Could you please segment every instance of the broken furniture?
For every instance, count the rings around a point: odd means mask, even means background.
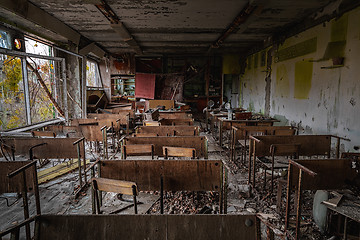
[[[203,136],[169,136],[171,137],[163,136],[159,136],[157,137],[125,137],[122,141],[122,145],[135,144],[154,144],[154,155],[163,157],[163,147],[166,146],[176,147],[195,148],[196,150],[196,158],[208,158],[208,147],[207,138]]]
[[[35,230],[33,233],[33,240],[57,240],[64,239],[65,235],[67,240],[90,239],[100,239],[115,240],[120,238],[129,240],[150,239],[165,240],[186,239],[209,240],[207,239],[238,240],[250,240],[260,239],[259,227],[256,215],[250,214],[248,215],[41,215],[29,219],[26,223],[35,222]],[[22,222],[0,233],[0,238],[12,232],[19,232],[20,228],[24,226],[24,222]]]
[[[248,180],[255,188],[255,182],[256,162],[260,160],[262,165],[269,165],[268,168],[271,167],[272,162],[265,158],[272,156],[271,149],[271,145],[280,144],[284,144],[299,145],[298,157],[303,156],[309,157],[320,156],[327,158],[330,158],[332,138],[337,140],[337,148],[336,152],[339,153],[340,140],[344,138],[331,135],[304,135],[282,136],[267,136],[250,136],[249,157],[249,165]],[[273,163],[279,168],[284,168],[288,165],[287,160],[282,159]]]
[[[84,138],[78,139],[80,138],[32,138],[30,137],[26,138],[3,138],[2,141],[7,145],[11,146],[14,150],[15,155],[22,155],[31,160],[36,158],[39,159],[77,159],[77,162],[79,174],[79,189],[75,193],[76,197],[80,190],[87,184],[86,167],[87,163],[85,157],[85,153]]]
[[[56,133],[52,131],[31,131],[31,135],[34,137],[50,137],[54,138],[56,137]]]
[[[160,197],[163,196],[161,191],[215,191],[219,193],[220,213],[226,213],[226,186],[227,172],[221,160],[106,160],[98,162],[98,172],[101,178],[135,182],[140,191],[160,191]],[[164,202],[161,199],[160,203]],[[92,167],[96,165],[94,163]],[[101,203],[101,194],[100,201]]]
[[[339,216],[335,224],[337,225],[337,231],[334,233],[340,233],[340,220],[344,219],[343,220],[343,239],[351,239],[349,235],[350,235],[349,230],[349,224],[351,228],[351,221],[355,221],[355,225],[353,225],[353,230],[357,229],[356,237],[360,237],[359,229],[360,223],[360,200],[359,196],[352,196],[348,194],[340,195],[340,196],[336,197],[334,202],[332,202],[333,198],[327,201],[323,201],[322,204],[323,204],[334,213]],[[331,213],[329,222],[333,216]],[[355,236],[352,234],[354,239]]]
[[[152,144],[126,144],[122,146],[122,159],[127,159],[127,156],[140,156],[151,155],[151,158],[154,159],[154,145]]]
[[[294,135],[296,131],[292,126],[241,126],[237,127],[233,126],[231,132],[231,142],[230,147],[231,155],[231,159],[234,163],[236,159],[236,147],[239,142],[241,146],[241,159],[243,164],[246,157],[246,152],[248,148],[250,140],[248,140],[249,136],[254,135],[254,136],[261,135]]]
[[[346,189],[356,184],[355,180],[358,176],[358,169],[353,167],[356,160],[348,159],[308,159],[304,160],[290,160],[288,166],[288,172],[286,204],[285,229],[289,230],[290,212],[290,197],[293,190],[297,191],[297,197],[295,200],[297,208],[296,209],[296,239],[300,239],[300,224],[301,218],[302,192],[305,190],[327,190]]]
[[[209,113],[210,123],[210,128],[211,134],[212,132],[215,138],[215,127],[219,127],[218,124],[218,119],[221,117],[227,117],[228,113],[226,112],[214,112],[214,111]]]
[[[26,239],[29,240],[31,239],[30,230],[30,225],[28,221],[30,218],[28,195],[28,191],[34,191],[35,198],[36,214],[39,215],[41,214],[40,203],[39,191],[38,187],[37,176],[36,161],[0,161],[0,194],[5,193],[22,193],[24,216],[25,221],[23,225],[25,226]],[[11,235],[11,239],[19,239],[19,229],[15,229],[9,232]],[[3,237],[0,233],[0,239]]]
[[[150,134],[154,134],[157,136],[199,136],[200,132],[200,128],[197,126],[185,126],[179,125],[181,126],[142,126],[135,128],[135,133],[138,134],[146,134],[146,133]]]
[[[237,127],[246,126],[272,126],[274,122],[278,122],[280,121],[273,118],[261,119],[252,119],[234,120],[230,120],[226,118],[222,117],[220,117],[219,119],[218,117],[219,125],[219,144],[221,148],[223,145],[223,136],[224,130],[231,130],[233,126]]]
[[[163,154],[165,159],[168,159],[168,157],[185,157],[194,159],[196,156],[196,149],[194,148],[175,147],[173,147],[163,146]]]
[[[86,96],[87,110],[90,112],[94,112],[98,109],[100,108],[102,109],[106,108],[106,107],[109,102],[109,101],[103,88],[94,88],[92,89],[87,89],[86,92]]]
[[[134,118],[134,112],[132,111],[125,111],[125,112],[118,114],[105,114],[107,113],[102,114],[98,114],[90,113],[87,115],[88,119],[94,119],[99,120],[99,124],[101,127],[105,125],[108,127],[113,127],[115,132],[119,132],[122,126],[126,129],[126,133],[129,134],[129,130],[131,123]]]
[[[137,213],[137,202],[136,197],[138,194],[138,189],[136,183],[128,181],[124,181],[111,179],[103,178],[92,178],[91,181],[93,189],[93,193],[95,194],[95,200],[96,210],[97,214],[101,214],[100,206],[99,191],[104,192],[112,192],[120,194],[131,195],[133,196],[134,211],[136,215]]]
[[[192,119],[160,119],[159,121],[161,125],[169,125],[173,126],[182,125],[193,126],[194,124],[194,119],[190,118]]]
[[[172,109],[175,107],[175,101],[173,100],[151,100],[147,101],[149,102],[149,109],[155,109],[159,107],[164,107],[166,111],[167,110]]]

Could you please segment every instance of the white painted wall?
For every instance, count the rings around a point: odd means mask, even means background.
[[[333,134],[351,139],[351,142],[344,142],[341,150],[352,151],[354,146],[360,146],[360,25],[360,7],[346,14],[348,18],[348,26],[346,38],[345,56],[344,66],[339,68],[329,69],[320,69],[323,67],[333,65],[331,60],[317,62],[313,62],[311,88],[307,99],[299,99],[294,97],[295,81],[295,63],[305,61],[321,59],[324,55],[327,45],[331,40],[331,27],[335,19],[329,22],[317,26],[303,32],[286,40],[282,45],[278,46],[281,49],[289,47],[317,36],[317,51],[312,53],[280,62],[272,63],[271,84],[270,115],[281,119],[284,123],[302,126],[302,133],[325,134]],[[265,67],[254,68],[252,63],[252,68],[246,70],[241,79],[242,88],[242,106],[249,109],[253,108],[254,112],[264,112],[265,102]],[[288,91],[285,91],[277,85],[277,78],[284,80],[288,79]],[[277,46],[273,46],[275,50]]]

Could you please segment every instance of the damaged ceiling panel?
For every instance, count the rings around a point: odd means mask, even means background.
[[[306,19],[313,16],[334,1],[316,0],[304,0],[300,1],[282,0],[199,0],[195,1],[187,0],[94,0],[30,0],[30,2],[63,22],[89,40],[96,43],[105,50],[112,54],[120,54],[127,52],[149,55],[160,54],[200,54],[234,52],[245,52],[255,45],[262,44],[266,39],[283,31]]]

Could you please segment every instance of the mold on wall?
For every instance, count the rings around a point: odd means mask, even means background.
[[[360,16],[360,8],[356,8],[342,16],[309,29],[285,40],[280,46],[273,46],[277,51],[274,55],[274,60],[271,66],[271,96],[269,101],[270,107],[270,116],[277,118],[282,122],[300,127],[300,134],[332,134],[351,139],[351,142],[344,142],[341,148],[346,151],[355,151],[354,146],[360,146],[360,121],[358,120],[360,111],[360,69],[358,65],[360,58],[360,32],[359,28]],[[241,96],[243,106],[256,112],[263,111],[265,103],[265,67],[254,68],[254,54],[247,59],[251,63],[241,78],[242,87]],[[332,57],[344,57],[344,63],[339,65],[333,64]],[[294,50],[294,46],[303,48],[291,53],[284,52],[285,49]],[[334,42],[340,42],[337,49],[330,45]],[[280,56],[279,51],[283,51]]]

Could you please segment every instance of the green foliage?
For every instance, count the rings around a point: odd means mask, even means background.
[[[4,61],[3,70],[5,77],[0,83],[0,89],[3,90],[2,94],[6,95],[10,93],[11,92],[17,92],[19,89],[19,84],[22,80],[21,60],[18,58],[11,59],[11,57],[7,55],[7,59]]]

